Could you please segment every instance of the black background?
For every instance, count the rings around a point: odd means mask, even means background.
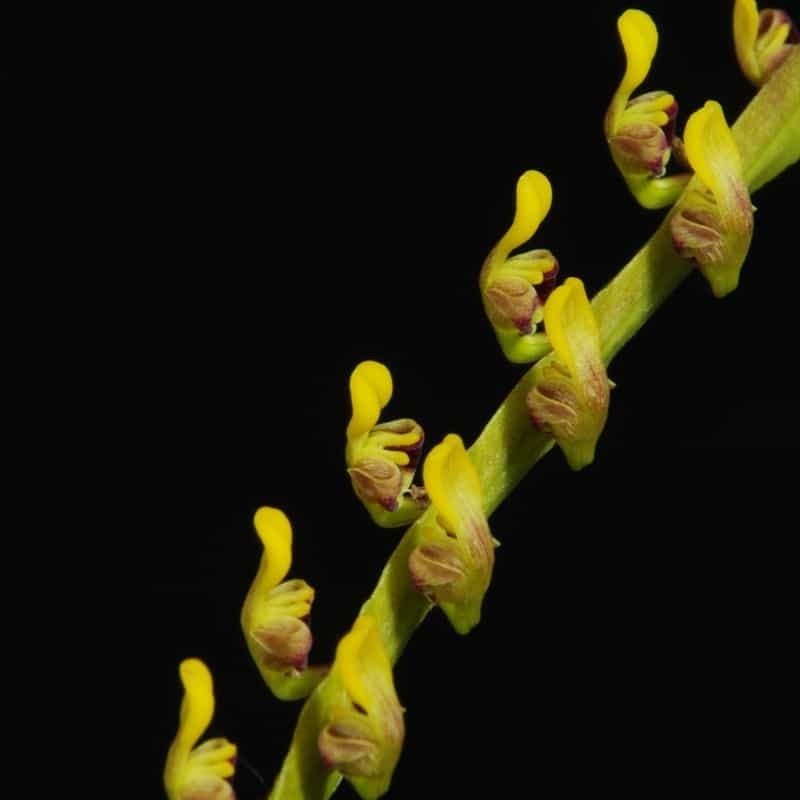
[[[541,169],[553,182],[554,206],[531,246],[551,248],[566,275],[581,276],[592,295],[652,234],[663,215],[638,209],[612,166],[602,134],[602,115],[624,68],[614,24],[625,3],[534,5],[524,13],[459,7],[441,20],[399,5],[361,12],[305,8],[292,15],[196,16],[161,22],[144,38],[131,161],[144,197],[132,221],[141,262],[130,290],[137,304],[129,354],[136,410],[128,425],[130,460],[145,459],[133,503],[145,514],[135,549],[146,558],[145,687],[154,797],[182,697],[176,667],[185,656],[202,656],[214,673],[218,709],[210,733],[237,741],[242,756],[235,784],[240,800],[264,797],[285,753],[299,705],[281,704],[266,692],[243,644],[237,616],[260,555],[250,518],[261,503],[285,509],[296,531],[292,573],[315,586],[313,661],[327,660],[372,587],[399,534],[375,528],[352,495],[343,465],[348,373],[363,358],[383,360],[393,371],[396,393],[383,418],[413,416],[434,444],[452,430],[471,443],[523,370],[505,363],[482,311],[476,280],[483,257],[511,220],[515,179],[525,168]],[[486,781],[502,796],[559,795],[590,788],[629,794],[765,780],[783,752],[772,728],[780,717],[789,665],[790,536],[795,527],[796,390],[796,168],[757,194],[756,234],[738,292],[718,302],[694,274],[608,370],[617,385],[595,464],[576,476],[556,451],[546,457],[491,519],[493,532],[502,542],[481,625],[464,639],[434,609],[395,669],[398,694],[406,708],[407,740],[389,797],[470,797]],[[660,50],[644,90],[669,88],[681,103],[679,130],[690,112],[714,97],[734,120],[753,93],[734,62],[729,2],[646,2],[661,31]]]

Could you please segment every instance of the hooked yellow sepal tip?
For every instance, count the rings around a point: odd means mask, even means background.
[[[184,690],[184,698],[181,708],[180,720],[178,737],[187,749],[191,749],[209,726],[213,717],[215,704],[213,692],[213,684],[210,671],[202,661],[196,658],[190,658],[180,662],[179,673]]]
[[[262,579],[265,586],[269,588],[277,586],[287,574],[291,566],[292,556],[292,532],[291,525],[286,515],[279,509],[265,506],[259,508],[254,515],[254,527],[263,545],[267,562],[266,570]]]
[[[617,24],[618,30],[626,56],[626,71],[619,90],[629,94],[643,83],[648,74],[658,47],[658,32],[655,24],[649,14],[637,9],[628,9],[619,18]]]
[[[528,239],[533,235],[549,212],[552,204],[552,187],[548,178],[541,172],[534,170],[527,170],[517,181],[517,213],[527,228],[532,229]]]
[[[552,204],[552,187],[547,177],[541,172],[534,170],[528,170],[519,177],[516,187],[516,204],[513,222],[496,247],[495,253],[502,261],[512,251],[532,238],[549,212]]]
[[[391,398],[393,390],[392,376],[388,368],[379,362],[370,360],[359,363],[350,376],[350,389],[352,409],[352,416],[347,429],[347,438],[354,438],[367,432],[377,424],[381,411],[388,403]]]

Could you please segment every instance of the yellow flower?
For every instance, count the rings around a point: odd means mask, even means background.
[[[392,397],[393,389],[392,377],[387,367],[377,361],[363,361],[355,368],[350,378],[350,390],[352,414],[347,430],[346,463],[354,490],[376,523],[384,527],[393,527],[411,524],[427,506],[427,500],[423,491],[412,484],[424,440],[424,431],[413,419],[400,419],[378,425],[380,414]]]
[[[767,8],[759,11],[755,0],[736,0],[733,15],[734,40],[737,57],[742,70],[747,78],[757,86],[762,86],[788,56],[792,47],[800,44],[800,36],[790,16],[783,10]]]
[[[597,441],[604,427],[608,412],[610,387],[601,353],[598,326],[582,282],[576,278],[569,278],[552,293],[545,307],[545,326],[553,347],[555,358],[537,365],[534,386],[527,398],[528,411],[534,424],[540,429],[553,435],[574,470],[580,469],[593,461]]]
[[[319,735],[318,744],[321,757],[327,766],[338,770],[346,777],[364,800],[380,797],[388,790],[393,772],[400,755],[405,732],[403,714],[394,686],[391,666],[374,618],[360,615],[349,633],[343,637],[338,646],[328,685],[333,696],[325,724]]]
[[[626,57],[626,69],[621,82],[612,99],[605,117],[605,133],[613,159],[632,193],[640,204],[648,208],[660,208],[674,202],[688,179],[685,174],[664,178],[671,151],[678,105],[673,95],[663,91],[650,92],[631,99],[631,95],[646,79],[658,47],[658,31],[651,17],[638,9],[629,9],[619,17],[617,26]]]
[[[184,696],[181,706],[178,732],[169,750],[164,773],[164,782],[169,800],[234,800],[234,791],[226,779],[233,776],[237,747],[221,737],[210,740],[195,748],[196,743],[208,727],[213,717],[215,704],[211,674],[205,664],[198,659],[193,658],[182,661],[179,672],[184,689]]]
[[[254,522],[255,528],[264,548],[259,569],[242,607],[241,622],[248,648],[263,678],[272,692],[280,699],[291,700],[307,696],[327,672],[326,667],[307,667],[307,659],[312,643],[311,633],[305,620],[309,615],[315,592],[305,581],[297,579],[282,582],[291,567],[292,557],[292,531],[288,518],[278,509],[263,506],[255,513]]]
[[[450,433],[427,457],[423,469],[425,485],[437,515],[436,523],[421,526],[418,543],[409,556],[409,567],[412,580],[417,588],[443,609],[458,633],[466,633],[479,623],[483,598],[491,580],[494,562],[494,544],[483,508],[482,493],[479,478],[460,437]]]
[[[515,215],[511,226],[489,254],[481,270],[480,287],[485,310],[506,357],[514,363],[525,363],[536,359],[549,349],[545,336],[536,333],[536,328],[542,317],[542,306],[555,281],[559,264],[549,251],[540,249],[528,251],[510,257],[511,252],[531,239],[548,213],[552,202],[552,190],[548,179],[540,172],[531,170],[524,173],[517,181]]]
[[[708,281],[715,296],[722,297],[737,288],[741,268],[748,251],[753,231],[753,212],[738,150],[719,103],[709,101],[688,119],[685,131],[685,154],[702,186],[690,189],[679,204],[670,220],[670,225],[674,246],[683,257],[696,263]]]

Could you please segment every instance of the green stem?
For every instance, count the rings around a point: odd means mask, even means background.
[[[746,182],[753,193],[800,159],[800,46],[797,46],[742,113],[733,128],[734,136],[742,158]]]
[[[667,216],[651,239],[591,302],[599,322],[604,359],[608,364],[692,270],[674,251],[669,233]],[[732,129],[742,156],[746,179],[754,191],[800,158],[797,128],[800,117],[800,50],[792,55],[752,100]],[[553,446],[553,439],[531,427],[524,400],[534,381],[531,367],[511,391],[468,451],[481,479],[487,515],[492,513],[538,460]],[[361,611],[376,618],[390,660],[395,664],[412,634],[432,607],[413,587],[408,575],[408,557],[417,540],[419,527],[429,521],[434,511],[431,507],[406,532],[387,563],[374,590]],[[332,795],[342,777],[324,770],[317,751],[317,737],[328,706],[328,681],[324,679],[307,701],[299,717],[291,747],[268,800],[324,800]]]

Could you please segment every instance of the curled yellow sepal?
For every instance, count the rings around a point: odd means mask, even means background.
[[[305,581],[298,579],[284,581],[292,562],[292,531],[289,519],[277,508],[263,507],[258,509],[254,517],[254,526],[263,546],[263,552],[257,573],[245,600],[241,614],[241,623],[248,649],[266,684],[275,696],[284,700],[293,700],[307,696],[327,672],[327,666],[308,667],[307,660],[313,642],[310,629],[306,623],[314,598],[314,590]]]
[[[426,488],[436,512],[436,524],[423,525],[418,534],[418,542],[409,556],[409,569],[412,581],[419,591],[442,608],[456,631],[463,634],[469,632],[480,620],[482,602],[491,580],[494,562],[494,544],[483,508],[482,494],[479,477],[459,436],[449,433],[442,442],[432,449],[424,464],[423,471]]]
[[[180,711],[178,732],[169,750],[164,772],[164,783],[169,800],[189,800],[193,797],[206,796],[221,800],[231,800],[234,796],[232,788],[226,779],[234,775],[234,762],[236,755],[236,746],[224,739],[212,739],[197,747],[195,745],[211,723],[215,706],[211,673],[201,659],[191,658],[180,663],[179,674],[185,692]]]
[[[363,361],[356,366],[350,377],[350,390],[352,414],[346,433],[347,442],[345,456],[349,476],[356,494],[365,506],[375,522],[383,527],[395,527],[412,523],[427,506],[425,495],[411,484],[424,440],[424,431],[414,420],[406,418],[378,424],[380,414],[392,397],[393,381],[389,369],[378,361]]]
[[[650,70],[658,45],[658,32],[655,24],[649,15],[639,9],[629,9],[618,18],[617,27],[625,54],[626,62],[625,72],[608,108],[605,125],[607,138],[612,136],[620,129],[621,117],[632,94],[645,80]],[[666,113],[663,118],[654,121],[661,126],[667,122]]]
[[[680,254],[697,264],[710,284],[715,296],[722,297],[737,287],[741,268],[749,248],[753,230],[753,210],[743,173],[740,155],[720,104],[715,101],[707,101],[702,108],[691,115],[686,125],[684,137],[685,154],[703,188],[690,189],[681,201],[670,221],[673,243]]]
[[[527,399],[529,413],[536,426],[553,435],[573,469],[579,469],[593,462],[596,444],[607,419],[610,388],[600,348],[599,329],[582,281],[576,278],[569,278],[551,294],[545,306],[545,326],[553,347],[555,358],[538,366],[533,389]]]
[[[352,408],[352,416],[347,428],[347,439],[352,439],[366,433],[377,424],[381,412],[391,399],[393,391],[393,385],[391,373],[386,366],[376,361],[367,360],[360,363],[352,372],[349,384]]]
[[[626,70],[618,90],[629,97],[645,80],[649,72],[658,47],[658,30],[652,18],[646,13],[637,9],[628,9],[618,18],[617,25],[618,30],[626,56]]]
[[[733,13],[734,42],[738,61],[745,76],[756,86],[762,86],[788,56],[791,47],[797,45],[798,39],[797,32],[789,15],[783,10],[767,8],[760,11],[755,0],[736,0]]]
[[[521,174],[516,186],[516,201],[514,217],[511,225],[488,255],[481,270],[479,282],[484,308],[506,357],[514,363],[526,363],[534,360],[547,351],[546,337],[536,333],[536,326],[540,322],[543,299],[555,281],[559,265],[549,250],[537,249],[511,256],[512,252],[533,237],[550,210],[552,203],[552,187],[546,176],[534,169]]]
[[[286,515],[280,509],[268,507],[260,507],[255,513],[253,521],[256,532],[264,548],[263,563],[263,570],[260,579],[265,589],[272,589],[282,581],[290,569],[292,560],[292,532],[291,525]]]
[[[532,238],[549,212],[552,204],[552,187],[547,177],[541,172],[534,170],[528,170],[519,177],[516,187],[516,202],[514,218],[511,225],[496,245],[492,256],[496,266],[506,260],[511,252]]]
[[[331,673],[332,699],[318,738],[318,747],[324,764],[343,773],[364,800],[380,797],[387,791],[402,747],[405,731],[402,708],[396,695],[391,667],[375,618],[363,614],[339,643]]]

